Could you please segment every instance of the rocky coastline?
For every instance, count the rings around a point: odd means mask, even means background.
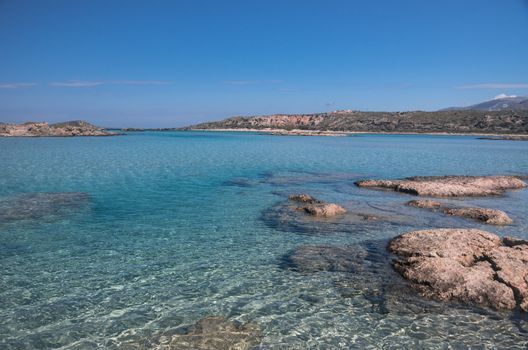
[[[21,124],[6,124],[0,123],[0,137],[63,137],[86,136],[111,136],[120,135],[120,133],[112,132],[84,121],[72,121],[68,122],[53,124],[49,124],[46,122],[28,122]]]
[[[219,121],[203,123],[182,128],[178,130],[256,131],[268,131],[273,130],[281,133],[295,130],[318,131],[326,133],[414,133],[486,135],[528,135],[528,111],[513,111],[509,110],[499,111],[457,110],[428,112],[422,111],[394,112],[375,112],[353,111],[348,110],[322,113],[306,114],[282,114],[246,117],[238,116]]]

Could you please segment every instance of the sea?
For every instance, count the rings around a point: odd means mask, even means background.
[[[445,227],[479,228],[503,236],[528,237],[528,190],[506,192],[505,196],[446,200],[450,204],[502,209],[515,221],[510,226],[493,226],[404,205],[415,196],[393,192],[359,188],[353,182],[363,179],[389,179],[420,175],[528,175],[528,142],[485,140],[472,136],[390,135],[363,134],[344,137],[277,136],[247,132],[145,132],[109,137],[33,138],[0,138],[0,349],[161,349],[168,338],[183,333],[199,320],[212,316],[222,317],[237,325],[252,324],[260,330],[260,340],[254,349],[528,349],[528,320],[523,313],[494,311],[467,305],[423,299],[392,267],[393,258],[385,247],[391,238],[409,231]],[[305,246],[361,248],[369,254],[360,268],[349,271],[312,268],[327,256],[294,256]],[[320,220],[289,210],[288,196],[303,193],[346,207],[349,216]]]

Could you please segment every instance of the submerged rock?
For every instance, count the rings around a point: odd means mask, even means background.
[[[527,187],[527,184],[515,176],[429,176],[427,177],[412,177],[399,180],[364,180],[354,183],[359,187],[382,189],[389,189],[400,192],[421,196],[444,197],[486,196],[497,195],[503,194],[506,190],[521,189]]]
[[[439,210],[448,215],[477,220],[488,224],[499,225],[507,225],[512,223],[513,221],[505,212],[496,209],[464,207],[452,207],[447,204],[431,200],[412,200],[406,204],[413,207],[428,209],[435,211]]]
[[[315,216],[310,215],[305,211],[304,207],[308,207],[312,204],[298,205],[289,201],[282,201],[262,211],[260,218],[265,224],[272,228],[287,232],[314,234],[327,234],[334,233],[338,234],[347,233],[358,235],[374,228],[382,230],[389,229],[389,227],[398,226],[416,220],[412,217],[398,212],[384,211],[370,207],[365,203],[353,210],[349,210],[342,214],[331,217]]]
[[[346,209],[339,205],[332,203],[318,203],[316,204],[312,204],[302,207],[303,210],[310,215],[317,217],[332,217],[346,213]]]
[[[211,316],[200,320],[186,331],[182,334],[172,335],[170,339],[162,342],[162,348],[167,349],[192,349],[215,350],[244,350],[256,347],[260,344],[262,336],[257,325],[252,323],[246,323],[242,324],[234,322],[222,317]]]
[[[296,202],[302,203],[306,204],[298,207],[297,206],[297,210],[303,211],[308,214],[317,217],[332,217],[346,213],[346,209],[339,205],[333,203],[329,203],[316,199],[310,195],[304,194],[300,194],[298,195],[293,195],[289,196],[289,200]]]
[[[90,199],[88,193],[76,192],[66,192],[64,193],[34,193],[22,194],[15,197],[0,200],[0,223],[7,223],[22,220],[29,220],[38,219],[65,214],[72,210],[78,210],[88,204]]]
[[[437,201],[425,199],[421,199],[419,200],[413,200],[408,202],[407,205],[418,208],[433,209],[437,209],[442,208],[443,204]]]
[[[510,225],[513,221],[506,213],[500,210],[495,209],[481,208],[451,208],[444,211],[446,214],[456,216],[478,220],[488,224],[499,225]]]
[[[442,301],[450,300],[498,309],[512,310],[518,307],[528,312],[528,246],[523,240],[516,240],[512,246],[512,238],[502,240],[495,234],[473,229],[435,229],[410,232],[394,238],[389,245],[389,250],[399,257],[394,263],[394,268],[416,289],[424,296]]]
[[[309,195],[305,194],[299,194],[297,195],[291,195],[289,196],[289,200],[302,203],[311,203],[309,204],[316,203],[320,203],[322,202]]]
[[[286,265],[297,271],[304,272],[330,271],[339,272],[355,272],[362,268],[363,261],[366,257],[367,253],[365,249],[359,246],[342,246],[316,245],[304,245],[299,247],[289,254],[285,259]]]

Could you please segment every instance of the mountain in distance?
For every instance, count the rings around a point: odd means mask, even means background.
[[[501,94],[490,100],[469,106],[465,107],[454,107],[443,109],[448,111],[451,110],[469,110],[492,111],[503,111],[505,110],[524,111],[528,110],[528,96],[518,96]]]

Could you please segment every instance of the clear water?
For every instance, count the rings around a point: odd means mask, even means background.
[[[484,226],[402,206],[411,197],[397,193],[359,189],[352,184],[358,178],[396,178],[405,176],[458,174],[479,175],[528,173],[528,142],[490,141],[467,137],[365,135],[357,137],[280,137],[240,133],[184,132],[145,133],[105,138],[0,138],[0,218],[0,349],[156,348],[160,336],[212,314],[259,325],[263,334],[262,349],[400,348],[528,348],[528,326],[523,316],[436,303],[411,295],[413,302],[403,301],[389,289],[381,296],[384,306],[368,295],[375,283],[361,277],[344,292],[342,286],[350,276],[333,272],[303,273],[284,267],[284,257],[301,244],[354,244],[364,242],[384,242],[402,232],[429,227],[467,226],[528,238],[528,191],[512,192],[501,198],[463,200],[460,204],[474,204],[507,210],[516,223],[507,227]],[[351,210],[378,210],[399,220],[387,224],[355,223],[320,227],[315,223],[281,226],[265,215],[290,193],[307,192],[326,200],[340,202]],[[61,203],[54,194],[71,192],[84,194]],[[34,193],[51,196],[42,198],[27,200]]]

